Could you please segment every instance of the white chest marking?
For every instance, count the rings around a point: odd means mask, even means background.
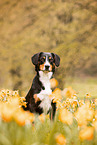
[[[39,71],[40,79],[40,80],[42,83],[45,89],[44,90],[40,90],[42,91],[36,96],[42,101],[39,106],[42,108],[43,108],[44,112],[47,113],[51,107],[51,103],[52,99],[48,96],[52,93],[50,82],[50,79],[52,75],[52,72],[48,72],[46,73],[42,71]]]

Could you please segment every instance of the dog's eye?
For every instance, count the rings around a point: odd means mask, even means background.
[[[40,62],[41,61],[42,64],[43,62],[44,64],[45,58],[41,58]]]
[[[49,62],[52,63],[53,63],[53,58],[49,58]]]

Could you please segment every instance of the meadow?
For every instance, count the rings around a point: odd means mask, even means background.
[[[6,90],[1,90],[0,93],[0,145],[54,145],[96,145],[97,143],[97,97],[92,96],[93,95],[89,93],[85,93],[84,96],[80,97],[78,93],[70,86],[74,85],[76,89],[78,85],[79,84],[75,85],[75,84],[75,82],[66,88],[62,90],[57,87],[58,83],[56,80],[51,81],[52,86],[57,86],[49,97],[53,97],[53,102],[56,102],[57,109],[54,121],[50,120],[49,113],[48,115],[44,114],[39,115],[32,113],[28,111],[24,111],[21,106],[27,104],[23,101],[25,101],[25,97],[21,96],[21,98],[18,91]],[[88,89],[91,85],[91,80],[90,83],[87,87]],[[69,84],[70,80],[70,78],[68,82]],[[82,91],[82,88],[79,89]],[[95,91],[95,96],[96,96],[96,92]],[[83,84],[83,88],[85,87]],[[79,85],[82,86],[82,84]],[[96,84],[95,87],[97,87]]]
[[[84,77],[80,78],[76,77],[67,77],[65,80],[64,87],[62,88],[65,88],[69,86],[71,86],[75,91],[76,89],[76,92],[80,98],[83,98],[84,97],[86,93],[90,93],[92,98],[96,98],[97,96],[97,78],[95,77],[86,77],[88,78]]]
[[[1,0],[0,3],[0,73],[0,145],[97,145],[97,5],[97,0],[83,0],[85,1],[77,0],[30,0],[13,0],[15,1],[7,0]],[[25,100],[25,96],[28,90],[35,75],[35,69],[31,62],[31,56],[40,51],[47,52],[55,53],[59,55],[61,59],[60,67],[55,71],[54,77],[58,80],[59,84],[55,81],[56,86],[51,96],[49,96],[54,98],[54,103],[56,101],[57,109],[54,121],[50,120],[49,115],[42,114],[40,116],[36,114],[24,111],[21,106],[26,105]]]

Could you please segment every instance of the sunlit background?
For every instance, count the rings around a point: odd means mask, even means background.
[[[59,88],[63,89],[68,86],[72,86],[80,96],[90,92],[93,97],[97,96],[97,1],[95,0],[50,0],[0,0],[0,89],[6,89],[19,90],[22,95],[26,94],[31,85],[33,79],[35,75],[34,67],[31,62],[31,56],[36,53],[42,51],[47,52],[51,52],[55,53],[59,55],[61,59],[61,64],[59,68],[57,68],[54,77],[58,80],[59,84]]]

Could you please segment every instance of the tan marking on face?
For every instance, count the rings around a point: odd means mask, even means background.
[[[52,65],[50,65],[50,71],[52,71]]]
[[[51,57],[48,58],[51,59]]]
[[[55,63],[53,63],[53,67],[55,67]]]
[[[55,63],[53,63],[52,68],[53,70],[55,66]]]
[[[42,64],[41,66],[40,64],[40,70],[44,70],[44,65],[46,64]]]
[[[46,58],[44,57],[43,57],[44,59]]]

